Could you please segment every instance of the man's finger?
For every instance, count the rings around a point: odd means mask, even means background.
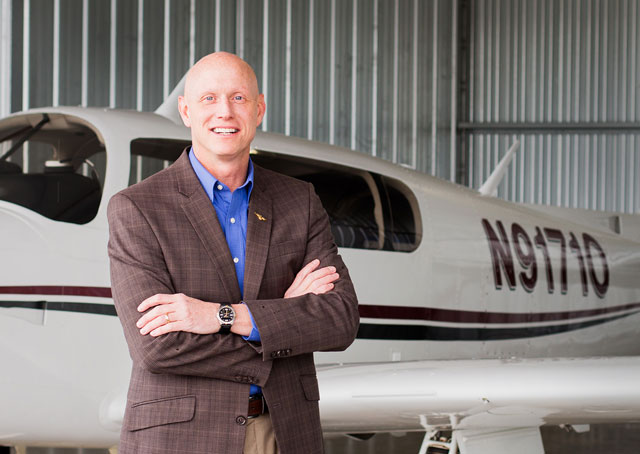
[[[160,317],[157,317],[149,321],[142,326],[139,331],[141,335],[145,335],[152,331],[153,330],[161,326],[165,323]]]
[[[333,273],[319,278],[312,282],[312,283],[309,288],[316,289],[324,285],[335,282],[339,278],[339,274],[337,273]]]
[[[167,304],[172,303],[175,295],[160,294],[156,294],[146,299],[139,305],[137,309],[139,312],[143,312],[147,310],[152,307],[162,304]]]
[[[315,295],[320,295],[325,293],[333,289],[334,288],[334,284],[333,283],[329,283],[321,286],[312,291]]]
[[[336,268],[332,266],[328,266],[315,271],[309,274],[302,282],[300,286],[302,289],[307,290],[312,286],[315,281],[324,277],[327,275],[332,274],[336,272]]]
[[[336,268],[332,266],[328,266],[317,270],[307,275],[303,282],[308,284],[326,276],[326,275],[331,274],[336,272]]]
[[[170,322],[167,322],[166,318],[164,314],[156,317],[150,320],[146,323],[140,328],[140,334],[144,335],[148,334],[156,329],[165,325],[170,324]]]
[[[155,307],[148,311],[142,316],[140,318],[136,324],[137,328],[141,328],[152,320],[158,317],[163,317],[164,319],[164,314],[172,314],[176,311],[173,305],[163,304]],[[175,322],[175,316],[174,319]]]
[[[171,332],[183,331],[183,327],[181,322],[173,322],[164,324],[156,328],[149,333],[153,337],[157,337],[164,334]]]
[[[320,262],[318,259],[314,259],[302,268],[296,275],[293,281],[285,293],[286,298],[298,296],[300,295],[299,289],[303,280],[318,266]]]
[[[314,259],[302,268],[297,274],[293,282],[290,287],[295,287],[299,285],[311,272],[319,266],[320,262],[318,259]]]

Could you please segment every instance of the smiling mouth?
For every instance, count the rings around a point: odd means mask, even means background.
[[[212,132],[222,135],[231,135],[236,133],[240,130],[233,128],[227,128],[217,127],[212,129]]]

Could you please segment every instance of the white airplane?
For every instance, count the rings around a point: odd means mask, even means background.
[[[479,192],[345,149],[259,131],[252,146],[252,158],[257,164],[313,182],[331,218],[333,231],[360,298],[361,324],[357,340],[346,352],[317,354],[322,416],[324,432],[365,436],[378,432],[425,431],[421,452],[479,453],[543,453],[539,426],[565,424],[583,430],[592,423],[640,421],[640,327],[640,216],[516,204],[492,197],[507,164],[503,162]],[[0,445],[110,447],[117,444],[123,416],[131,362],[111,297],[108,266],[106,205],[112,194],[166,166],[180,154],[190,138],[175,109],[179,87],[155,113],[74,107],[36,109],[12,115],[0,121],[0,384]],[[27,150],[24,167],[11,161],[21,149]]]

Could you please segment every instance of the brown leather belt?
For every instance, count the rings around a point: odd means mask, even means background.
[[[250,396],[248,406],[248,418],[254,418],[264,414],[268,413],[268,409],[266,401],[261,393],[256,395]]]

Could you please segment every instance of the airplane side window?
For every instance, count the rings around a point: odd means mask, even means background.
[[[417,201],[407,186],[397,180],[365,171],[307,158],[253,150],[251,158],[255,164],[280,173],[312,183],[330,219],[331,227],[337,246],[347,248],[409,252],[416,250],[421,238],[421,226]],[[176,160],[190,143],[189,141],[152,138],[140,138],[131,142],[131,168],[129,185],[134,184],[166,167]]]
[[[186,147],[190,145],[190,141],[184,141],[169,139],[147,138],[141,138],[132,141],[131,146],[131,161],[129,181],[129,186],[137,183],[163,169],[167,167],[177,159]]]
[[[257,165],[312,183],[329,217],[334,238],[338,247],[405,252],[410,252],[416,249],[421,239],[421,227],[417,201],[409,189],[402,183],[393,179],[361,170],[306,158],[287,156],[261,151],[257,151],[251,158]]]
[[[64,122],[49,124],[48,117],[35,126],[25,117],[0,128],[0,200],[22,206],[53,220],[78,224],[84,224],[92,220],[97,213],[100,204],[106,159],[105,152],[95,133],[86,126],[72,123],[69,118]]]
[[[384,249],[397,251],[408,252],[415,250],[420,240],[420,230],[416,224],[417,202],[408,189],[403,188],[402,183],[384,176],[375,175],[374,178],[379,189],[383,203],[385,242]]]
[[[379,249],[379,227],[374,216],[374,201],[373,196],[366,182],[360,176],[334,172],[323,172],[304,175],[299,178],[312,183],[329,216],[333,235],[337,245],[341,247],[364,249]]]

